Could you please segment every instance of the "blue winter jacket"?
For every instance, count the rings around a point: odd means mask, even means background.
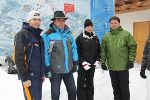
[[[64,30],[60,29],[58,29],[53,23],[51,24],[50,25],[50,29],[42,36],[44,41],[45,49],[45,61],[47,68],[50,68],[50,71],[53,73],[67,73],[71,72],[74,64],[77,65],[78,60],[77,47],[72,34],[71,31],[67,25],[65,26]]]

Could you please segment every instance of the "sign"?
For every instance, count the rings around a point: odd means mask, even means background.
[[[70,4],[64,3],[64,12],[66,13],[70,12],[74,12],[75,11],[74,4]]]
[[[90,4],[91,6],[90,13],[92,21],[94,25],[94,30],[96,33],[101,43],[102,37],[103,39],[104,34],[110,30],[109,21],[110,17],[114,16],[114,0],[91,0]]]

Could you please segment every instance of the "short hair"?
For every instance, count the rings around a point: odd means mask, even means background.
[[[117,20],[120,24],[120,18],[116,16],[112,16],[109,20],[109,24],[112,20]]]

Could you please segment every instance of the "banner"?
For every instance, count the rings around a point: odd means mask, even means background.
[[[90,13],[91,17],[92,20],[94,25],[94,29],[101,43],[102,38],[106,32],[108,32],[110,29],[109,25],[109,21],[110,17],[114,16],[114,0],[91,0],[90,6],[91,4],[91,9]]]
[[[70,4],[64,3],[64,12],[66,13],[70,12],[74,12],[75,11],[74,4]]]

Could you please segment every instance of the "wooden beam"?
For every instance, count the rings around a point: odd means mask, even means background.
[[[124,13],[137,11],[142,10],[150,9],[150,1],[148,0],[144,0],[146,1],[141,1],[135,2],[131,4],[128,4],[120,6],[116,6],[115,9],[115,13],[117,14]]]

